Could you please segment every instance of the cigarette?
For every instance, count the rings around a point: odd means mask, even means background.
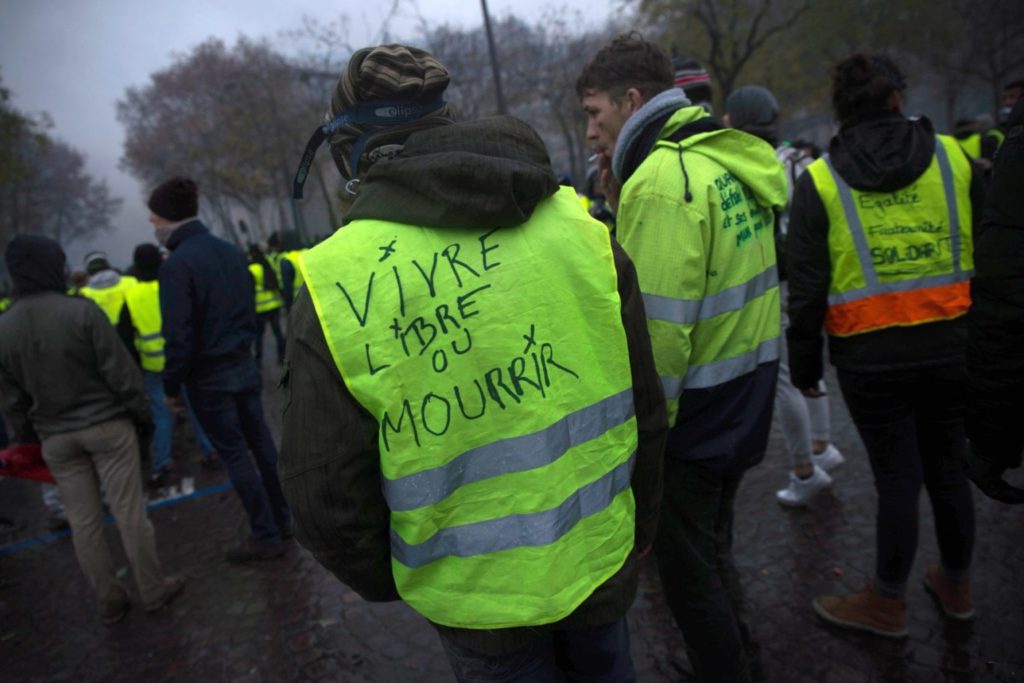
[[[596,161],[599,156],[600,155],[595,153],[588,158],[588,163],[592,163]]]

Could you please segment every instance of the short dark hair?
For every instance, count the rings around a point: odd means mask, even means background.
[[[655,44],[645,41],[639,33],[633,32],[618,37],[598,52],[584,68],[576,83],[576,94],[582,98],[590,90],[607,91],[615,99],[631,88],[636,88],[646,100],[674,86],[674,74],[671,61],[665,52]]]
[[[836,116],[841,124],[859,117],[882,112],[889,109],[888,102],[892,92],[903,92],[907,87],[904,74],[893,60],[883,55],[868,55],[856,53],[840,61],[833,69],[832,100]]]
[[[1012,89],[1019,89],[1024,90],[1024,79],[1017,79],[1019,80],[1012,81],[1004,85],[1003,88],[1004,91]]]

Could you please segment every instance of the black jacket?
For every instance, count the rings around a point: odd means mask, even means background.
[[[289,319],[285,409],[279,469],[283,488],[295,519],[297,539],[326,567],[367,600],[398,600],[390,564],[389,511],[382,492],[377,422],[349,393],[330,353],[307,290],[300,291]],[[526,222],[537,203],[554,192],[557,184],[541,141],[525,124],[508,118],[493,118],[414,133],[400,158],[373,166],[348,217],[370,217],[427,226],[513,226]],[[639,442],[631,487],[637,504],[636,549],[652,543],[660,500],[666,410],[652,354],[636,272],[622,249],[612,242],[631,366]],[[573,614],[552,627],[609,623],[625,614],[635,597],[638,565],[632,553],[621,569],[590,596]],[[538,628],[480,631],[437,627],[475,651],[494,654],[520,649],[536,634]]]
[[[985,217],[975,248],[975,276],[971,284],[972,307],[968,316],[968,343],[967,360],[969,377],[968,432],[976,452],[980,457],[1007,467],[1019,467],[1024,446],[1024,330],[1024,100],[1020,100],[1007,123],[1008,135],[995,160]]]
[[[172,254],[160,267],[159,275],[162,330],[165,341],[165,368],[163,374],[165,393],[176,397],[183,382],[219,373],[230,367],[251,361],[256,332],[253,284],[244,254],[232,245],[212,235],[200,221],[194,220],[177,228],[166,243]]]
[[[792,383],[799,389],[814,387],[823,375],[823,330],[831,272],[828,244],[828,217],[809,173],[804,173],[798,181],[793,197],[786,248],[789,289],[788,311],[790,319],[787,335]],[[894,192],[911,184],[925,172],[934,157],[935,132],[928,118],[908,119],[894,111],[846,124],[830,142],[829,153],[834,169],[856,190],[876,192]],[[966,324],[963,317],[955,320],[905,327],[897,327],[846,337],[829,337],[830,360],[836,367],[854,371],[872,372],[963,363],[966,340]],[[980,179],[974,174],[971,184],[972,224],[977,225],[980,219],[984,190]]]

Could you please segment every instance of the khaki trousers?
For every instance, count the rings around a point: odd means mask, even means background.
[[[138,443],[134,427],[129,419],[118,418],[83,429],[50,436],[42,440],[43,457],[58,484],[72,532],[74,548],[80,567],[94,588],[101,606],[126,599],[126,593],[116,578],[112,555],[104,537],[101,485],[115,520],[143,602],[152,603],[161,599],[164,589],[164,581],[156,550],[154,532],[146,513],[141,481]]]

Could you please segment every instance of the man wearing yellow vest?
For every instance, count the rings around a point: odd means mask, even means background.
[[[780,306],[774,244],[774,210],[786,206],[786,179],[772,147],[745,132],[724,128],[674,86],[672,64],[661,49],[631,33],[602,48],[584,69],[576,84],[588,120],[587,138],[598,155],[606,197],[617,214],[617,236],[636,265],[657,367],[668,404],[669,423],[661,520],[654,548],[668,603],[683,634],[691,663],[703,681],[748,681],[762,678],[758,645],[750,629],[740,583],[731,555],[734,500],[744,471],[763,459],[770,427],[779,356]]]
[[[823,373],[821,329],[828,333],[830,361],[836,366],[841,391],[867,450],[878,494],[876,560],[873,580],[864,590],[846,595],[817,597],[813,605],[818,615],[834,624],[891,637],[907,636],[906,587],[917,547],[919,496],[924,483],[933,507],[942,564],[927,567],[923,583],[949,618],[968,619],[973,615],[969,578],[974,531],[971,491],[961,465],[965,447],[964,424],[966,313],[970,304],[969,281],[973,273],[972,230],[982,194],[969,160],[952,137],[937,136],[928,118],[908,119],[903,114],[906,83],[900,68],[886,57],[855,54],[841,61],[833,71],[832,101],[840,127],[825,156],[815,161],[797,183],[792,206],[787,247],[790,285],[788,335],[792,384],[808,395],[815,395]]]
[[[136,278],[120,274],[110,266],[106,256],[101,252],[92,252],[86,256],[86,271],[89,277],[87,285],[80,289],[79,294],[95,302],[105,314],[112,325],[117,325],[120,316],[125,303],[125,293],[136,284]]]
[[[542,142],[526,124],[506,116],[457,124],[443,97],[449,74],[434,57],[416,48],[389,45],[356,51],[333,93],[325,124],[313,135],[297,177],[297,191],[319,144],[326,139],[351,198],[345,227],[303,256],[305,286],[291,314],[280,476],[295,517],[297,537],[326,567],[368,600],[404,600],[437,628],[458,681],[576,680],[634,682],[625,615],[635,595],[638,557],[651,542],[656,520],[665,416],[632,266],[603,225],[587,216],[571,188],[559,189]]]
[[[155,244],[139,244],[133,252],[133,270],[138,281],[125,295],[126,309],[117,325],[123,339],[126,331],[132,341],[131,350],[142,370],[146,391],[153,417],[152,459],[149,483],[151,488],[159,488],[167,484],[172,474],[172,455],[173,417],[165,401],[162,375],[165,364],[159,293],[158,271],[163,257]],[[202,454],[203,467],[215,467],[215,450],[198,421],[188,402],[186,389],[182,388],[182,403],[188,414],[196,441]]]
[[[288,245],[288,236],[283,238],[276,230],[267,239],[267,259],[273,266],[277,275],[281,294],[286,311],[290,311],[299,290],[303,283],[300,265],[300,258],[305,249],[292,249],[292,245]]]
[[[277,364],[283,366],[285,353],[285,338],[280,325],[280,312],[283,305],[280,282],[276,270],[268,260],[258,245],[251,244],[248,251],[249,262],[248,269],[253,279],[254,291],[254,303],[257,319],[257,332],[255,342],[255,353],[257,366],[262,368],[263,341],[264,333],[269,324],[276,343]]]

